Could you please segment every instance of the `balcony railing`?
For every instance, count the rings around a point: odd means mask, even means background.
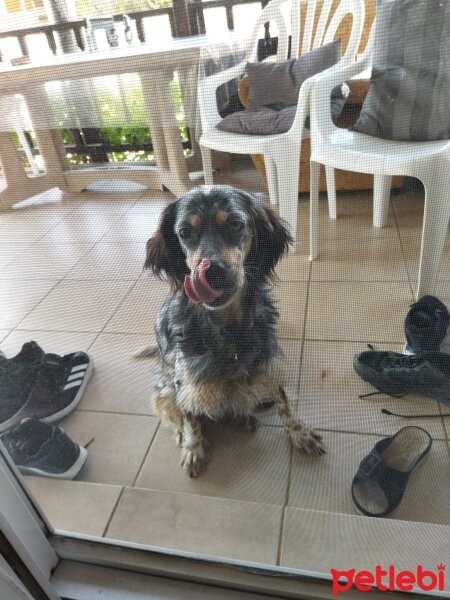
[[[269,0],[209,0],[205,2],[198,0],[190,2],[186,0],[173,0],[172,6],[163,8],[145,10],[113,15],[114,22],[122,23],[127,17],[134,23],[138,40],[141,44],[146,42],[145,20],[166,15],[169,21],[172,38],[203,34],[207,33],[205,23],[204,12],[212,9],[223,8],[228,30],[234,30],[235,22],[233,9],[237,6],[259,4],[264,7]],[[32,60],[26,37],[39,34],[45,36],[50,50],[55,55],[63,51],[59,42],[59,36],[67,36],[71,31],[79,51],[86,51],[88,47],[88,21],[85,17],[74,20],[0,32],[0,40],[7,38],[16,38],[24,58]],[[73,143],[65,145],[66,153],[82,155],[94,162],[106,162],[111,152],[143,151],[152,152],[151,140],[147,143],[132,147],[128,144],[117,145],[113,146],[101,135],[99,130],[90,128],[82,131],[71,129]],[[192,149],[189,130],[187,130],[188,141],[182,141],[184,149]],[[31,145],[33,152],[38,152],[30,138]],[[0,61],[2,60],[1,47],[0,48]]]

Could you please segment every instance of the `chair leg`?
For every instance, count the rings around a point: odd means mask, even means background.
[[[272,205],[278,205],[278,193],[277,180],[276,165],[274,160],[267,156],[264,156],[264,160],[269,193],[270,203]]]
[[[298,207],[298,187],[300,163],[299,159],[298,152],[294,151],[290,153],[287,150],[286,155],[291,157],[288,160],[284,159],[282,163],[276,165],[279,207],[279,216],[288,223],[290,232],[294,240],[294,244],[291,248],[291,252],[297,252],[297,229]]]
[[[320,171],[321,164],[311,161],[310,164],[310,253],[309,260],[316,260],[318,253],[318,235],[319,213],[319,193]]]
[[[384,175],[374,175],[374,197],[373,220],[373,226],[379,228],[385,226],[387,220],[388,214],[392,177]]]
[[[450,204],[448,200],[448,191],[450,187],[450,178],[445,181],[437,177],[423,182],[425,189],[425,201],[419,269],[417,292],[416,296],[417,300],[428,294],[432,294],[435,286],[448,228],[450,216]]]
[[[332,219],[337,219],[336,191],[335,174],[334,168],[329,166],[325,166],[326,181],[327,187],[328,204],[329,212],[329,217]]]
[[[213,176],[213,170],[212,163],[211,150],[204,146],[200,146],[201,150],[203,167],[204,179],[205,185],[214,185]]]

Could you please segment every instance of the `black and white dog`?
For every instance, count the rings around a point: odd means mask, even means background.
[[[283,361],[277,340],[276,329],[278,314],[271,299],[268,283],[273,278],[275,265],[288,248],[292,240],[283,222],[270,210],[246,192],[227,186],[202,186],[181,197],[164,210],[157,232],[147,243],[147,256],[145,264],[155,275],[169,279],[173,294],[165,301],[157,316],[156,333],[161,360],[161,379],[153,402],[164,423],[175,429],[176,440],[182,451],[181,465],[191,477],[198,477],[206,461],[205,441],[201,431],[202,420],[231,420],[253,431],[257,424],[253,411],[263,398],[272,397],[292,444],[297,448],[317,456],[324,452],[320,436],[302,422],[293,419],[283,387]]]

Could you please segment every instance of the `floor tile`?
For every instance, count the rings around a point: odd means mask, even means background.
[[[78,481],[86,481],[94,483],[104,483],[114,485],[131,485],[137,475],[153,437],[159,422],[158,418],[152,417],[95,412],[76,410],[59,423],[73,440],[84,446],[88,445],[88,460],[78,477]]]
[[[276,273],[281,281],[307,281],[309,277],[311,266],[311,261],[309,261],[308,254],[302,253],[291,253],[283,257],[278,264],[276,268]]]
[[[27,317],[21,324],[21,328],[32,329],[46,329],[76,331],[100,331],[110,319],[132,285],[131,281],[118,281],[113,282],[107,281],[102,282],[64,281],[58,284],[45,300],[34,310]]]
[[[145,258],[145,244],[141,243],[109,243],[99,242],[92,248],[75,264],[71,270],[67,272],[65,279],[89,280],[126,279],[136,279],[142,275]]]
[[[116,334],[101,334],[90,348],[89,353],[93,358],[95,369],[88,386],[85,391],[80,409],[108,412],[151,415],[151,396],[158,380],[159,368],[159,358],[138,360],[131,355],[143,347],[155,344],[153,336],[147,336]]]
[[[188,478],[180,466],[180,450],[175,444],[173,432],[163,428],[159,429],[136,483],[136,487],[194,494],[282,505],[285,500],[288,477],[290,450],[288,439],[283,429],[276,427],[261,427],[254,433],[233,430],[230,426],[209,425],[203,428],[204,436],[210,445],[208,451],[210,459],[204,471],[198,479]]]
[[[311,281],[408,281],[408,276],[399,237],[387,237],[385,238],[357,238],[344,240],[340,239],[325,240],[321,245],[318,258],[312,262]],[[392,260],[395,255],[396,260]]]
[[[165,299],[169,293],[169,287],[167,283],[146,275],[141,281],[139,281],[117,311],[105,329],[106,332],[121,332],[143,334],[152,334],[154,330],[154,324],[156,316]]]
[[[90,210],[81,211],[77,210],[61,219],[58,224],[51,228],[40,241],[54,243],[60,241],[64,241],[68,243],[76,242],[80,243],[93,243],[100,241],[113,224],[120,223],[122,216],[119,212],[110,214],[104,211]]]
[[[26,281],[14,280],[3,280],[0,289],[0,305],[2,308],[0,312],[0,328],[15,328],[29,312],[40,303],[56,284],[56,280],[47,280]]]
[[[380,438],[353,434],[323,432],[323,443],[326,450],[326,454],[318,458],[295,451],[292,456],[292,464],[289,491],[288,506],[338,513],[359,514],[351,499],[351,483],[361,460]]]
[[[400,505],[393,514],[395,519],[417,522],[432,523],[450,525],[449,501],[450,495],[450,456],[445,442],[434,439],[431,449],[423,461],[412,474],[408,482],[408,486]]]
[[[2,278],[23,279],[58,279],[63,277],[80,259],[89,249],[91,245],[83,244],[53,244],[39,242],[28,248],[20,257],[17,257],[5,267],[1,273]]]
[[[272,295],[280,314],[278,329],[278,334],[280,338],[293,339],[302,340],[304,329],[304,321],[306,304],[308,282],[302,282],[282,281],[277,284],[274,289]]]
[[[360,515],[351,498],[351,487],[353,478],[357,471],[360,462],[381,438],[367,435],[324,432],[323,437],[327,453],[319,459],[303,455],[297,452],[293,453],[288,506],[338,513]],[[448,499],[450,495],[450,461],[444,442],[435,440],[428,455],[423,462],[412,474],[400,505],[391,516],[396,519],[421,522],[450,524],[450,517],[448,509]]]
[[[369,570],[373,572],[375,565],[380,564],[384,568],[394,564],[397,572],[406,569],[416,572],[418,564],[435,572],[438,564],[442,563],[444,557],[450,555],[450,527],[441,525],[400,521],[393,519],[378,519],[317,511],[287,508],[285,517],[281,559],[281,565],[285,567],[330,574],[330,569],[344,570],[353,568],[357,570]],[[447,572],[446,589],[450,589],[450,579]]]
[[[27,245],[41,238],[47,232],[56,226],[62,217],[56,211],[51,215],[47,215],[43,218],[40,218],[30,210],[27,209],[12,213],[8,219],[0,223],[0,237],[3,242],[9,241],[13,244],[23,243]]]
[[[162,210],[169,204],[174,201],[174,196],[169,192],[165,192],[157,190],[148,190],[141,195],[139,199],[135,201],[127,213],[129,214],[138,213],[149,213],[152,215],[160,215]]]
[[[308,312],[306,326],[306,339],[313,339],[350,341],[391,342],[402,342],[404,338],[403,327],[405,317],[413,298],[407,282],[389,283],[355,282],[351,283],[333,282],[327,283],[313,282],[310,287],[308,303]]]
[[[0,241],[0,273],[3,278],[3,270],[12,262],[19,257],[23,255],[27,247],[29,248],[30,244],[25,245],[21,244],[13,243],[8,240],[4,241]]]
[[[87,535],[102,536],[122,489],[120,486],[102,485],[78,481],[54,480],[46,478],[26,476],[25,480],[29,489],[52,526],[57,530]]]
[[[267,186],[252,162],[247,159],[233,157],[230,163],[230,167],[226,169],[221,169],[214,178],[214,184],[221,184],[230,185],[246,191],[249,193],[258,193],[267,194]]]
[[[144,247],[148,239],[153,236],[157,229],[161,215],[166,205],[161,204],[152,212],[127,212],[115,223],[111,227],[106,233],[102,239],[103,242],[121,242],[128,241],[141,242]]]
[[[124,491],[106,534],[107,538],[123,540],[178,550],[202,555],[235,559],[273,565],[276,561],[282,510],[279,506],[206,497],[188,494],[180,494],[132,488]]]
[[[400,194],[391,196],[391,202],[401,237],[412,233],[421,234],[423,223],[424,201],[424,196],[423,191],[411,189]]]
[[[419,264],[421,244],[421,236],[405,235],[402,239],[402,245],[407,258],[406,261],[408,272],[415,288],[417,280],[419,269]],[[438,282],[436,288],[435,294],[441,294],[444,289],[449,293],[448,287],[446,288],[445,283],[448,283],[450,266],[450,237],[448,235],[445,243],[438,273]]]
[[[53,225],[59,221],[63,216],[72,212],[70,208],[63,203],[63,195],[58,188],[52,188],[46,192],[33,196],[28,199],[29,205],[19,203],[14,205],[16,208],[11,209],[8,214],[12,220],[16,219],[25,222],[29,220],[35,223],[41,222]],[[51,202],[38,202],[46,199]]]
[[[96,336],[96,333],[74,332],[46,331],[37,331],[16,329],[1,342],[1,350],[9,357],[15,356],[20,351],[23,344],[32,340],[36,341],[46,353],[53,353],[62,355],[77,351],[87,351]]]
[[[71,207],[74,214],[99,213],[111,215],[121,215],[131,209],[134,205],[142,196],[142,191],[137,192],[133,191],[124,191],[119,193],[110,191],[95,191],[86,190],[76,193],[72,192],[68,193],[65,198],[65,203]]]
[[[438,403],[433,399],[415,394],[409,394],[402,398],[396,398],[383,394],[362,398],[358,396],[377,391],[374,387],[362,380],[353,368],[353,356],[368,349],[363,343],[328,342],[306,342],[300,374],[300,385],[296,409],[296,414],[302,419],[318,428],[340,431],[392,435],[405,423],[402,418],[381,414],[382,407],[400,414],[439,414]],[[430,431],[435,438],[443,439],[444,435],[442,421],[438,418],[408,419],[408,424],[420,426]],[[390,345],[388,349],[397,352],[402,352],[402,345]]]
[[[10,332],[10,330],[8,329],[0,329],[0,341],[4,340],[4,338],[6,338]]]
[[[373,198],[371,192],[337,192],[337,219],[330,219],[326,194],[321,194],[319,205],[319,246],[325,239],[340,239],[347,240],[355,238],[374,238],[397,237],[398,233],[393,211],[390,206],[386,226],[379,228],[373,226]],[[309,224],[309,215],[307,221]]]

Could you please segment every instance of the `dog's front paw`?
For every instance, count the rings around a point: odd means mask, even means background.
[[[312,429],[306,425],[300,422],[296,422],[289,430],[288,433],[290,440],[294,448],[311,455],[320,456],[326,453],[326,452],[322,444],[322,437]]]
[[[182,448],[181,465],[184,471],[192,478],[197,478],[205,467],[207,460],[207,455],[203,445],[199,442],[198,446],[194,447],[187,446]]]

